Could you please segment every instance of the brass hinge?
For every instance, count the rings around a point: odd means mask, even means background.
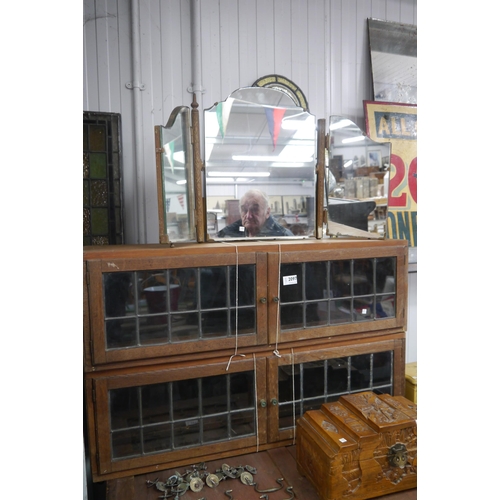
[[[164,153],[165,151],[166,150],[162,147],[160,148],[156,148],[156,153]]]

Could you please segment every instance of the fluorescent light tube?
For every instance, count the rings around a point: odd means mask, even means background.
[[[232,172],[214,171],[210,171],[207,173],[209,177],[230,177],[228,176],[237,177],[243,175],[248,175],[252,177],[268,177],[270,176],[270,172]]]
[[[366,136],[360,135],[362,136],[356,136],[351,138],[343,139],[342,142],[344,144],[353,143],[357,142],[364,141],[365,137]]]
[[[345,119],[343,119],[339,121],[331,124],[329,128],[331,130],[335,130],[340,128],[344,128],[351,125],[353,123],[351,120]]]

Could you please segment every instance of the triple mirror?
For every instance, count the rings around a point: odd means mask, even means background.
[[[378,143],[371,140],[351,121],[339,116],[331,116],[327,132],[323,120],[319,120],[299,106],[284,92],[273,88],[249,87],[236,90],[225,100],[204,111],[204,144],[205,162],[201,163],[197,106],[176,108],[165,127],[155,126],[157,161],[160,237],[161,243],[273,238],[271,239],[321,237],[324,219],[328,219],[326,235],[359,236],[350,227],[378,237],[384,237],[390,164],[390,143]],[[327,149],[329,161],[325,171],[325,153]],[[324,140],[328,132],[329,144]]]

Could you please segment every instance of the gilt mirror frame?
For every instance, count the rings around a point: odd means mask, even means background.
[[[227,238],[215,238],[208,226],[211,222],[207,217],[211,207],[207,205],[207,162],[201,159],[201,141],[198,102],[194,93],[191,108],[182,105],[174,109],[165,127],[155,126],[157,184],[160,242],[169,244],[197,242],[222,241]],[[309,200],[300,200],[303,206],[294,210],[293,217],[297,220],[308,219],[308,233],[282,237],[272,236],[261,236],[247,239],[290,239],[323,238],[324,202],[325,151],[326,147],[325,119],[317,119],[303,108],[297,105],[285,94],[275,89],[252,87],[243,88],[267,93],[276,92],[288,103],[282,117],[289,120],[300,117],[309,123],[307,140],[309,159],[306,167],[308,174],[307,179],[299,179],[301,184],[307,184]],[[186,214],[172,214],[167,195],[177,181],[170,174],[175,171],[184,181],[185,191],[173,192],[178,196],[185,196]],[[173,140],[181,141],[174,151],[185,159],[180,162],[173,161],[174,156],[169,154],[168,144]],[[187,221],[184,232],[179,234],[177,228],[180,217]],[[292,178],[298,170],[294,167],[281,167]],[[265,134],[269,134],[269,145],[274,139],[266,122]],[[276,146],[280,146],[280,137],[279,132],[276,138]],[[306,218],[299,210],[307,208]],[[183,137],[178,137],[178,127]],[[216,103],[209,110],[222,103]],[[208,187],[208,196],[212,191]],[[261,136],[264,131],[260,130]]]
[[[329,160],[325,178],[326,206],[326,232],[328,236],[370,239],[384,239],[387,231],[387,217],[388,197],[391,157],[391,142],[381,143],[372,140],[351,120],[339,115],[332,115],[329,119],[327,143]]]
[[[155,126],[156,168],[160,243],[187,242],[196,241],[195,228],[195,200],[193,158],[193,150],[190,139],[190,108],[185,106],[178,106],[171,113],[165,126]]]
[[[243,87],[234,91],[224,100],[204,110],[204,132],[205,160],[201,170],[205,193],[202,200],[197,199],[197,214],[201,218],[199,207],[203,207],[205,230],[204,241],[280,239],[322,237],[323,217],[323,193],[318,197],[318,188],[323,186],[323,179],[324,169],[318,169],[318,158],[324,158],[324,154],[318,156],[318,122],[314,116],[293,101],[288,94],[273,88]],[[249,198],[258,198],[265,207],[267,219],[257,223],[251,221],[252,215],[242,215],[240,201],[245,200],[245,206],[249,206]],[[259,205],[253,201],[253,207]],[[200,171],[195,169],[195,176]]]

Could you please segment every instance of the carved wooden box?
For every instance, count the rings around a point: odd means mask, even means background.
[[[307,411],[297,422],[297,464],[299,472],[311,481],[322,500],[359,499],[368,499],[407,489],[417,487],[417,408],[415,403],[401,396],[379,395],[369,391],[341,396],[337,402],[323,404],[320,410]]]

